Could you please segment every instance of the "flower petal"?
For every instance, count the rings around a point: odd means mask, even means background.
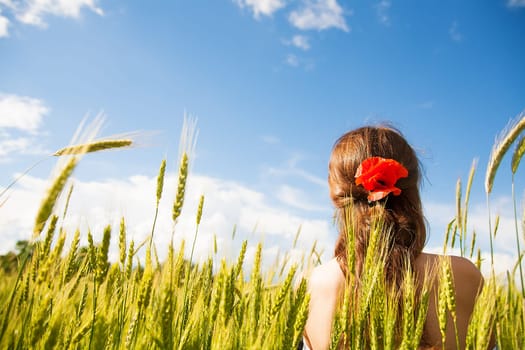
[[[366,159],[361,163],[356,171],[355,178],[356,185],[361,185],[370,192],[368,197],[369,201],[374,201],[379,200],[385,197],[390,193],[397,195],[401,194],[401,189],[395,187],[396,182],[400,179],[408,176],[408,170],[400,163],[393,159],[387,159],[380,157],[371,157]]]

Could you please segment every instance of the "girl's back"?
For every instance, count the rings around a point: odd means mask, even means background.
[[[341,302],[345,284],[345,278],[338,262],[335,258],[328,262],[315,268],[312,272],[308,280],[309,291],[311,296],[309,317],[305,329],[305,340],[310,349],[314,350],[323,349],[328,349],[330,342],[331,327],[334,316]],[[455,289],[458,339],[460,343],[460,347],[464,349],[469,320],[473,310],[476,298],[479,293],[483,283],[481,273],[468,259],[452,256],[450,260]],[[436,276],[432,281],[432,288],[422,342],[431,347],[433,346],[441,349],[441,335],[437,315],[437,299],[438,281]],[[414,269],[421,275],[438,265],[440,261],[440,255],[421,253],[415,260]],[[452,317],[448,317],[445,349],[456,349],[456,339]]]
[[[455,256],[451,256],[450,261],[453,277],[455,292],[456,305],[457,329],[460,348],[464,349],[468,325],[474,306],[477,297],[481,290],[483,283],[483,279],[481,273],[473,263],[465,258]],[[438,282],[436,276],[432,283],[432,289],[424,332],[424,339],[428,344],[437,345],[441,348],[441,335],[437,315],[437,296]],[[440,255],[421,253],[415,261],[415,269],[422,274],[425,270],[425,266],[437,266],[440,261]],[[456,340],[454,327],[451,315],[447,321],[446,340],[445,349],[456,349]]]

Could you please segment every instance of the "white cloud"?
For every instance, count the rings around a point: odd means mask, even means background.
[[[325,211],[328,209],[311,202],[312,201],[303,190],[287,185],[281,185],[277,192],[277,197],[284,203],[289,206],[308,211]]]
[[[515,228],[511,197],[495,197],[491,198],[491,219],[492,231],[494,229],[496,218],[499,215],[499,224],[494,243],[495,248],[500,251],[511,254],[516,254],[516,243]],[[482,238],[488,247],[489,232],[488,217],[489,219],[488,211],[485,204],[480,203],[473,206],[468,217],[471,227],[476,230],[477,236]],[[523,236],[518,222],[518,228],[520,236]],[[523,212],[519,207],[518,214]],[[522,242],[522,249],[525,247]]]
[[[455,213],[455,205],[433,202],[427,202],[423,203],[424,211],[428,221],[435,225],[439,225],[440,228],[444,228],[454,217]]]
[[[517,260],[516,255],[511,254],[507,253],[495,252],[494,255],[494,271],[497,276],[506,278],[506,273],[507,271],[511,272],[516,265]],[[490,252],[484,251],[481,255],[481,272],[485,277],[489,277],[492,271],[490,263],[491,263],[491,257]],[[434,254],[442,254],[444,249],[440,246],[433,246],[431,247],[426,247],[423,252]],[[454,248],[456,249],[447,250],[447,255],[453,255],[460,256],[461,254],[458,248]],[[473,263],[476,263],[477,255],[474,255],[471,259],[467,256]]]
[[[79,18],[83,8],[86,8],[99,15],[103,15],[103,10],[96,5],[96,0],[28,0],[19,9],[17,15],[17,19],[23,23],[44,27],[48,24],[44,21],[44,16],[48,15],[52,15],[60,17]]]
[[[40,155],[42,156],[50,154],[50,151],[42,145],[38,139],[34,137],[25,137],[7,138],[3,136],[6,134],[0,135],[0,163],[4,163],[12,161],[12,155]]]
[[[1,15],[1,10],[0,13],[0,38],[9,36],[9,33],[8,28],[10,23],[7,17]]]
[[[255,18],[259,18],[261,15],[270,16],[275,12],[285,6],[285,2],[282,0],[234,0],[239,7],[248,7],[252,11]]]
[[[390,24],[390,19],[389,12],[391,5],[391,1],[389,0],[382,0],[375,6],[376,10],[377,16],[381,24],[388,25]]]
[[[299,60],[297,56],[293,54],[288,54],[286,57],[286,58],[285,62],[289,65],[293,67],[297,67],[299,64]]]
[[[459,42],[463,40],[463,36],[460,32],[459,30],[459,26],[457,21],[454,21],[449,28],[449,34],[452,40],[458,42]]]
[[[10,161],[13,154],[41,154],[48,153],[41,145],[41,141],[38,137],[44,116],[48,114],[49,110],[45,103],[41,100],[29,97],[10,94],[0,94],[0,163]]]
[[[0,0],[0,5],[9,10],[19,22],[44,28],[48,26],[44,18],[48,15],[78,19],[83,9],[88,9],[100,16],[104,14],[103,10],[97,6],[97,0],[17,0],[13,1],[7,0]],[[3,26],[7,34],[8,18],[0,16],[0,35],[1,37]]]
[[[29,97],[10,94],[0,94],[0,128],[12,128],[31,133],[35,133],[40,128],[43,118],[49,111],[42,100]]]
[[[294,35],[290,42],[291,44],[292,45],[306,51],[310,49],[310,44],[308,39],[309,38],[303,35]]]
[[[31,138],[23,137],[13,138],[0,136],[0,163],[9,159],[8,156],[13,153],[32,154],[42,154],[41,148],[33,148],[34,142]]]
[[[516,247],[516,241],[514,220],[513,215],[512,203],[509,197],[502,196],[491,198],[491,206],[492,230],[494,230],[495,221],[495,217],[499,215],[499,222],[497,234],[493,241],[495,272],[501,273],[512,269],[517,260],[518,255]],[[469,251],[473,232],[476,231],[476,241],[474,257],[478,248],[482,250],[482,272],[487,275],[490,270],[490,243],[488,213],[485,203],[472,203],[468,211],[467,234],[466,244],[467,244],[467,254],[471,253]],[[428,220],[434,229],[431,239],[431,247],[425,250],[437,253],[442,252],[442,245],[439,244],[444,240],[445,230],[447,225],[455,216],[455,204],[433,203],[427,203],[425,206],[425,213]],[[457,241],[455,250],[446,249],[452,254],[460,255],[459,254]],[[521,250],[525,249],[525,242],[521,241]],[[519,229],[520,238],[523,234],[522,229]],[[517,212],[522,212],[520,208]]]
[[[265,167],[265,174],[270,176],[293,177],[298,177],[310,183],[314,184],[318,186],[326,193],[328,193],[328,186],[326,178],[321,178],[299,167],[298,164],[304,157],[300,154],[294,154],[283,166],[279,167]]]
[[[491,199],[491,223],[494,227],[496,216],[499,216],[499,223],[494,246],[503,252],[515,253],[515,231],[512,205],[510,197],[500,196]],[[476,232],[476,245],[484,249],[489,249],[489,218],[486,203],[470,203],[467,218],[467,231],[469,235],[474,231]],[[436,236],[444,237],[445,229],[447,225],[455,216],[455,203],[448,204],[431,202],[425,204],[424,208],[428,221],[441,231],[435,232]]]
[[[281,249],[290,250],[297,230],[301,227],[301,234],[294,255],[299,256],[298,250],[309,251],[317,240],[318,250],[330,251],[334,241],[331,235],[331,226],[328,220],[318,220],[292,214],[285,206],[277,207],[270,205],[264,194],[234,182],[195,174],[191,174],[188,181],[185,201],[182,214],[174,230],[174,239],[177,244],[184,238],[189,248],[195,233],[195,216],[200,195],[205,194],[203,215],[197,238],[194,256],[196,261],[201,261],[212,254],[215,234],[220,255],[232,259],[236,258],[242,240],[248,239],[251,248],[262,240],[268,258],[274,259]],[[123,180],[108,180],[92,182],[75,181],[68,215],[64,225],[71,236],[78,225],[84,234],[83,245],[86,241],[86,227],[90,228],[96,240],[100,240],[104,226],[111,223],[116,230],[121,216],[125,216],[129,237],[137,244],[145,240],[150,233],[154,215],[156,177],[133,176]],[[17,240],[30,238],[35,213],[48,183],[42,179],[26,175],[11,192],[8,200],[0,209],[0,225],[3,229],[0,247],[4,252],[12,248]],[[165,258],[172,231],[171,211],[176,189],[177,176],[169,173],[165,180],[165,186],[154,238],[160,259]],[[117,257],[118,234],[114,234],[110,254],[114,261]],[[231,239],[234,224],[237,231],[235,239]],[[62,211],[60,204],[57,211]]]
[[[331,28],[337,28],[342,30],[348,32],[349,28],[346,23],[343,13],[343,9],[339,5],[336,0],[306,0],[303,8],[292,12],[289,17],[289,21],[296,27],[303,30],[308,30],[312,29],[319,30],[323,30]]]
[[[314,61],[310,59],[303,57],[299,57],[298,55],[294,54],[287,54],[284,59],[284,63],[290,67],[299,68],[299,67],[305,70],[306,71],[310,71],[314,69],[315,67]]]
[[[525,7],[525,0],[510,0],[507,2],[507,6],[512,7]]]

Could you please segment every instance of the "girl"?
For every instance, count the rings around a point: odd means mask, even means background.
[[[427,237],[419,190],[421,175],[419,163],[414,151],[401,134],[392,128],[384,126],[375,127],[367,126],[345,133],[335,144],[330,158],[328,180],[331,198],[336,209],[336,217],[339,224],[339,235],[332,260],[315,268],[308,279],[308,287],[311,297],[309,313],[304,335],[305,346],[312,350],[329,349],[334,317],[341,304],[349,274],[354,273],[354,288],[358,287],[370,234],[371,220],[379,220],[383,223],[380,235],[387,248],[384,264],[385,286],[391,290],[401,290],[404,271],[411,270],[416,277],[427,276],[432,268],[438,266],[441,259],[439,255],[421,253]],[[480,272],[469,260],[458,257],[450,257],[450,265],[455,289],[457,338],[453,322],[447,322],[445,349],[464,348],[469,319],[483,282]],[[436,305],[438,279],[430,277],[431,293],[420,348],[442,348]],[[354,272],[348,270],[348,248],[351,248],[355,266]],[[347,233],[351,234],[353,248],[347,246]],[[421,288],[423,278],[415,278],[416,288]],[[340,347],[346,346],[340,342]]]

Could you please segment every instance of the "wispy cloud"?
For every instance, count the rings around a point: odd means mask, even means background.
[[[45,151],[40,145],[37,135],[39,134],[43,121],[44,116],[49,113],[49,109],[42,100],[25,96],[9,94],[0,94],[0,162],[8,162],[12,154],[43,154]]]
[[[45,17],[49,15],[59,17],[78,19],[81,15],[83,9],[89,10],[101,16],[104,14],[102,8],[97,5],[97,0],[18,0],[20,1],[0,0],[0,8],[7,9],[20,23],[46,28],[47,24]],[[0,38],[2,35],[2,28],[4,27],[5,36],[8,36],[7,29],[7,25],[10,23],[8,19],[0,16]]]
[[[0,11],[0,38],[9,36],[9,32],[8,28],[10,23],[8,18],[2,15],[1,8]]]
[[[0,6],[4,6],[4,7],[12,9],[15,8],[15,4],[13,0],[0,0]]]
[[[288,54],[286,57],[285,62],[290,66],[295,67],[299,66],[299,60],[297,56],[293,54]]]
[[[297,35],[293,36],[289,43],[294,46],[303,50],[306,51],[310,49],[310,45],[308,37],[303,35]]]
[[[305,170],[298,166],[298,164],[304,157],[299,154],[294,154],[283,166],[279,167],[266,167],[265,170],[266,174],[271,176],[292,177],[299,178],[308,182],[314,184],[318,186],[322,189],[327,191],[327,180],[319,177]]]
[[[271,16],[277,11],[285,6],[285,0],[233,0],[237,5],[242,8],[246,7],[250,9],[253,13],[254,17],[258,19],[262,15]]]
[[[289,206],[303,210],[308,211],[321,211],[319,212],[327,211],[329,208],[321,206],[315,204],[313,200],[308,197],[304,190],[294,187],[287,185],[281,185],[277,191],[277,196],[280,201]]]
[[[345,14],[351,14],[351,11],[344,11],[338,3],[338,0],[301,0],[299,5],[288,14],[288,21],[290,25],[301,30],[316,30],[320,31],[332,28],[339,29],[348,32],[350,29],[345,20]],[[241,8],[248,8],[253,14],[254,18],[258,19],[262,16],[271,16],[279,10],[285,7],[290,2],[285,0],[232,0],[235,4]],[[309,36],[297,34],[290,39],[283,39],[282,43],[302,50],[307,52],[311,47]],[[301,62],[298,56],[294,54],[288,54],[285,58],[284,62],[289,66],[296,67],[302,66],[305,70],[310,70],[314,68],[314,63],[310,61]]]
[[[387,26],[390,25],[390,17],[389,12],[391,5],[391,1],[389,0],[381,0],[380,2],[375,5],[376,12],[379,22]]]
[[[39,142],[37,138],[31,137],[12,137],[11,135],[4,133],[0,133],[0,163],[8,162],[12,160],[12,156],[16,154],[33,155],[39,155],[50,154]]]
[[[0,118],[0,128],[10,128],[22,130],[31,133],[36,132],[41,126],[43,117],[50,111],[45,105],[43,101],[38,99],[25,96],[21,96],[12,94],[0,94],[0,114],[3,118]]]
[[[289,20],[292,25],[302,30],[324,30],[332,28],[336,28],[347,32],[350,30],[345,20],[343,10],[336,0],[305,0],[304,4],[302,8],[291,12],[289,16]]]
[[[48,26],[44,19],[45,15],[51,15],[59,17],[64,17],[76,19],[80,17],[81,11],[85,8],[99,15],[103,15],[103,10],[96,5],[96,0],[72,0],[68,1],[58,0],[28,0],[21,8],[17,15],[17,19],[23,23],[44,27]]]
[[[451,39],[456,42],[460,42],[463,40],[463,36],[459,30],[459,25],[457,21],[453,21],[449,28],[449,34]]]
[[[316,68],[315,67],[315,61],[310,58],[301,56],[294,54],[287,54],[284,59],[284,63],[289,66],[295,68],[300,68],[304,70],[305,71],[311,71]]]
[[[525,7],[525,0],[510,0],[507,2],[507,6],[510,7]]]

